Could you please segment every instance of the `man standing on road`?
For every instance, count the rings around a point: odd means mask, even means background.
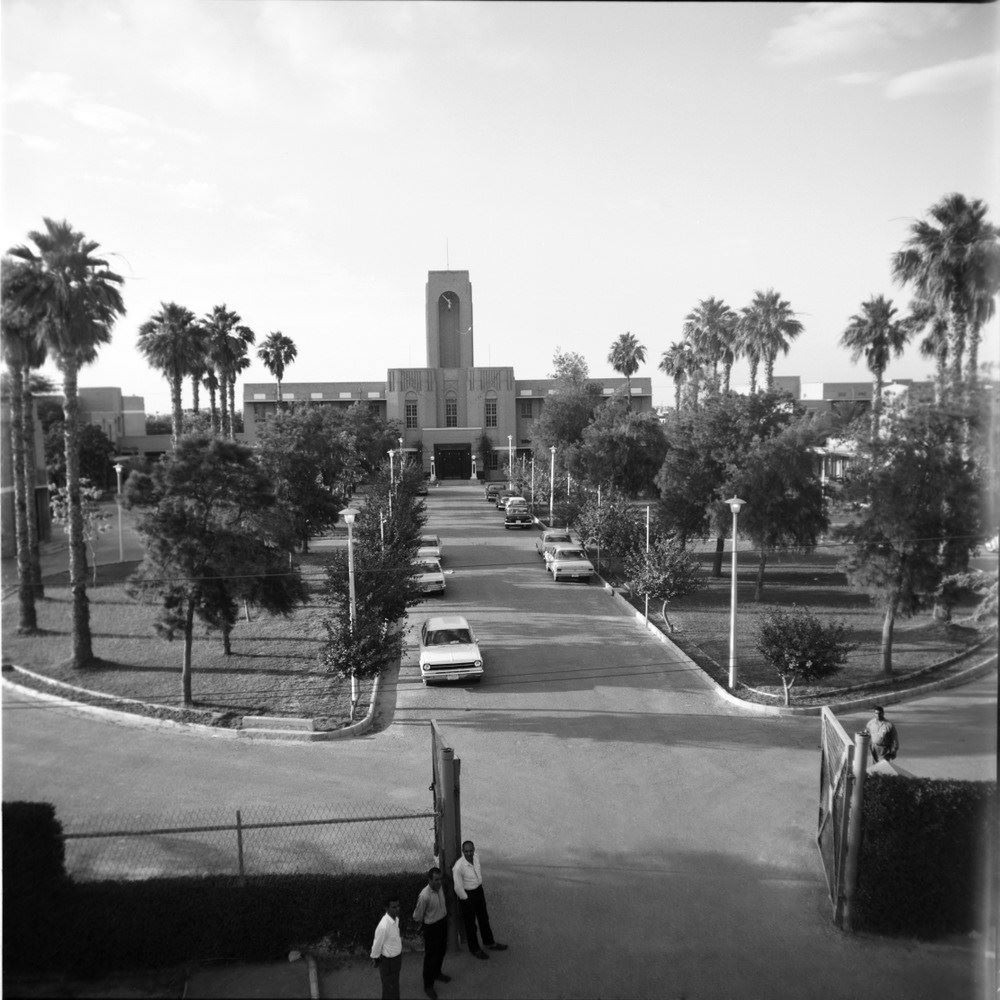
[[[477,934],[477,921],[485,947],[495,951],[507,951],[507,945],[495,941],[490,924],[482,882],[480,859],[475,850],[473,841],[465,841],[462,845],[462,854],[453,867],[453,876],[455,893],[458,898],[469,950],[475,957],[484,960],[490,958],[479,945]]]
[[[386,900],[386,912],[376,929],[371,954],[372,965],[379,969],[382,985],[382,1000],[399,1000],[400,994],[399,980],[400,976],[402,947],[399,926],[400,903],[398,897],[392,897]]]
[[[890,761],[896,757],[899,745],[895,726],[884,719],[884,709],[877,705],[873,707],[874,717],[866,724],[866,731],[870,737],[870,748],[873,759],[876,763],[883,758]]]
[[[425,994],[432,1000],[438,1000],[434,985],[436,981],[449,982],[451,978],[443,973],[442,966],[447,947],[447,908],[442,883],[441,869],[433,866],[428,872],[428,883],[420,892],[412,918],[421,926],[424,943],[423,982]]]

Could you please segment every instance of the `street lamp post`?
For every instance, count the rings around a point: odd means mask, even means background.
[[[404,453],[403,449],[404,443],[403,437],[398,437],[399,449],[399,467],[400,479],[402,482],[403,475]]]
[[[737,594],[737,521],[740,511],[747,502],[735,496],[725,501],[729,506],[733,516],[732,533],[730,623],[729,636],[729,674],[728,681],[730,690],[734,692],[737,681],[737,665],[735,649],[735,629]]]
[[[647,565],[649,560],[650,538],[650,505],[646,505],[646,512],[645,535],[645,548]],[[648,592],[645,596],[645,610],[644,615],[646,624],[648,625],[649,618],[648,614],[649,602]]]
[[[508,435],[508,490],[512,490],[513,476],[513,440],[512,435]]]
[[[532,452],[531,463],[531,512],[534,517],[535,503],[535,460],[534,455]]]
[[[436,482],[436,467],[435,458],[433,454],[430,457],[430,467],[431,473],[430,478],[432,483]]]
[[[553,518],[554,504],[554,485],[555,463],[555,455],[556,449],[554,445],[550,447],[550,483],[549,506],[549,528],[554,526]]]
[[[477,455],[473,452],[471,466],[472,471],[471,472],[470,480],[475,480],[477,477]]]
[[[339,512],[347,525],[348,537],[349,600],[349,622],[352,636],[355,629],[356,609],[353,539],[353,524],[358,512],[355,508],[347,507]],[[350,716],[353,720],[359,696],[357,678],[353,666],[351,672],[351,709]]]
[[[117,478],[117,515],[118,537],[118,562],[124,562],[123,543],[122,504],[122,478],[124,467],[119,461],[114,466]]]
[[[571,492],[571,473],[567,470],[567,498],[568,500]]]
[[[390,468],[390,488],[393,489],[395,484],[394,471],[394,450],[390,449],[387,453],[389,458]]]

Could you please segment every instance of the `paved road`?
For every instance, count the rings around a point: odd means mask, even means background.
[[[842,935],[832,928],[815,841],[818,720],[745,718],[736,713],[628,619],[597,586],[551,583],[533,549],[535,534],[504,532],[499,515],[473,487],[456,485],[432,491],[430,525],[444,540],[450,592],[414,611],[413,619],[448,609],[469,616],[486,651],[487,676],[480,686],[423,688],[409,656],[376,733],[352,743],[304,746],[243,744],[108,726],[69,713],[4,702],[5,795],[48,798],[64,810],[176,811],[208,804],[236,807],[256,798],[286,806],[374,799],[421,807],[428,803],[428,720],[444,724],[462,761],[463,832],[481,846],[497,935],[511,943],[511,951],[480,964],[462,953],[447,960],[456,981],[441,996],[857,997],[978,997],[983,981],[973,943],[927,945]],[[942,768],[957,777],[987,777],[995,724],[980,725],[989,694],[946,712],[948,697],[920,723],[935,729],[925,734],[907,716],[914,706],[894,706],[906,753]],[[324,996],[377,996],[377,982],[362,962],[327,978]],[[418,963],[412,959],[404,973],[404,991],[420,995]],[[968,742],[950,739],[958,725]]]

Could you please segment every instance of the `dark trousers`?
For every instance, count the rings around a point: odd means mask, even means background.
[[[424,947],[423,974],[423,984],[426,989],[432,987],[437,978],[442,972],[443,961],[447,950],[447,937],[448,929],[447,918],[443,918],[432,924],[423,923],[422,928]]]
[[[399,983],[402,955],[391,957],[381,956],[378,965],[382,986],[382,1000],[399,1000],[400,994],[400,987]]]
[[[482,936],[483,943],[488,946],[494,944],[494,938],[490,924],[483,887],[479,887],[467,891],[467,900],[459,899],[461,913],[464,925],[468,950],[473,953],[480,949],[476,926],[478,921],[479,930]]]

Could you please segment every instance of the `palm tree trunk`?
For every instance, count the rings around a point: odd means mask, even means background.
[[[894,621],[898,605],[898,594],[893,592],[886,607],[882,630],[881,651],[882,672],[886,675],[892,675],[892,656]]]
[[[973,322],[969,329],[966,371],[970,388],[974,391],[978,385],[978,350],[981,337],[981,325],[977,322]]]
[[[965,345],[967,330],[967,317],[964,309],[955,297],[952,302],[950,310],[949,323],[951,361],[950,386],[955,400],[961,399],[962,390],[962,364],[965,351]]]
[[[750,394],[752,395],[756,394],[757,388],[757,380],[759,364],[759,358],[751,358],[749,361],[750,387]]]
[[[210,383],[208,387],[210,399],[210,409],[211,425],[213,433],[219,433],[220,428],[219,417],[216,398],[216,389],[214,385]]]
[[[235,376],[229,381],[229,402],[230,424],[230,436],[233,441],[236,436],[235,423]]]
[[[180,436],[182,436],[183,428],[182,389],[182,376],[176,375],[170,379],[172,415],[172,450],[176,451]]]
[[[775,355],[769,353],[765,358],[765,391],[768,393],[773,392]]]
[[[220,373],[219,381],[220,423],[220,431],[223,437],[229,437],[231,433],[231,424],[228,409],[227,375]]]
[[[675,377],[675,410],[679,412],[681,405],[681,396],[682,384],[681,379]]]
[[[93,660],[88,598],[86,592],[87,563],[81,502],[79,466],[79,428],[78,371],[76,359],[72,355],[64,354],[58,359],[63,376],[64,406],[64,442],[69,513],[68,520],[70,585],[73,603],[72,640],[73,648],[72,661],[75,669],[86,668]]]
[[[942,343],[936,354],[935,359],[936,374],[935,383],[935,403],[940,404],[943,400],[946,394],[947,388],[947,354],[948,350],[947,343]]]
[[[882,409],[883,375],[883,369],[879,368],[874,371],[874,380],[872,404],[871,436],[873,441],[877,440],[879,436],[879,428]]]
[[[199,396],[200,386],[200,381],[198,375],[191,375],[192,385],[193,412],[196,416],[200,410],[200,400]]]
[[[276,399],[279,410],[281,405],[282,400],[281,379],[276,377]]]
[[[37,466],[35,451],[35,426],[33,394],[30,389],[30,367],[26,365],[23,369],[24,385],[23,425],[25,498],[27,509],[27,521],[28,539],[34,595],[38,600],[44,597],[40,558],[38,513],[36,496]]]
[[[193,625],[195,606],[194,598],[189,597],[186,611],[184,631],[184,643],[182,665],[182,697],[184,705],[189,706],[193,704],[192,689],[192,661]]]
[[[724,392],[727,393],[730,391],[731,373],[733,362],[727,361],[724,366]]]
[[[28,536],[28,522],[24,457],[23,412],[24,381],[22,365],[12,363],[9,367],[11,386],[10,419],[10,438],[13,472],[14,504],[18,583],[19,621],[17,630],[19,634],[34,634],[37,630],[37,618],[34,600],[34,585]]]

